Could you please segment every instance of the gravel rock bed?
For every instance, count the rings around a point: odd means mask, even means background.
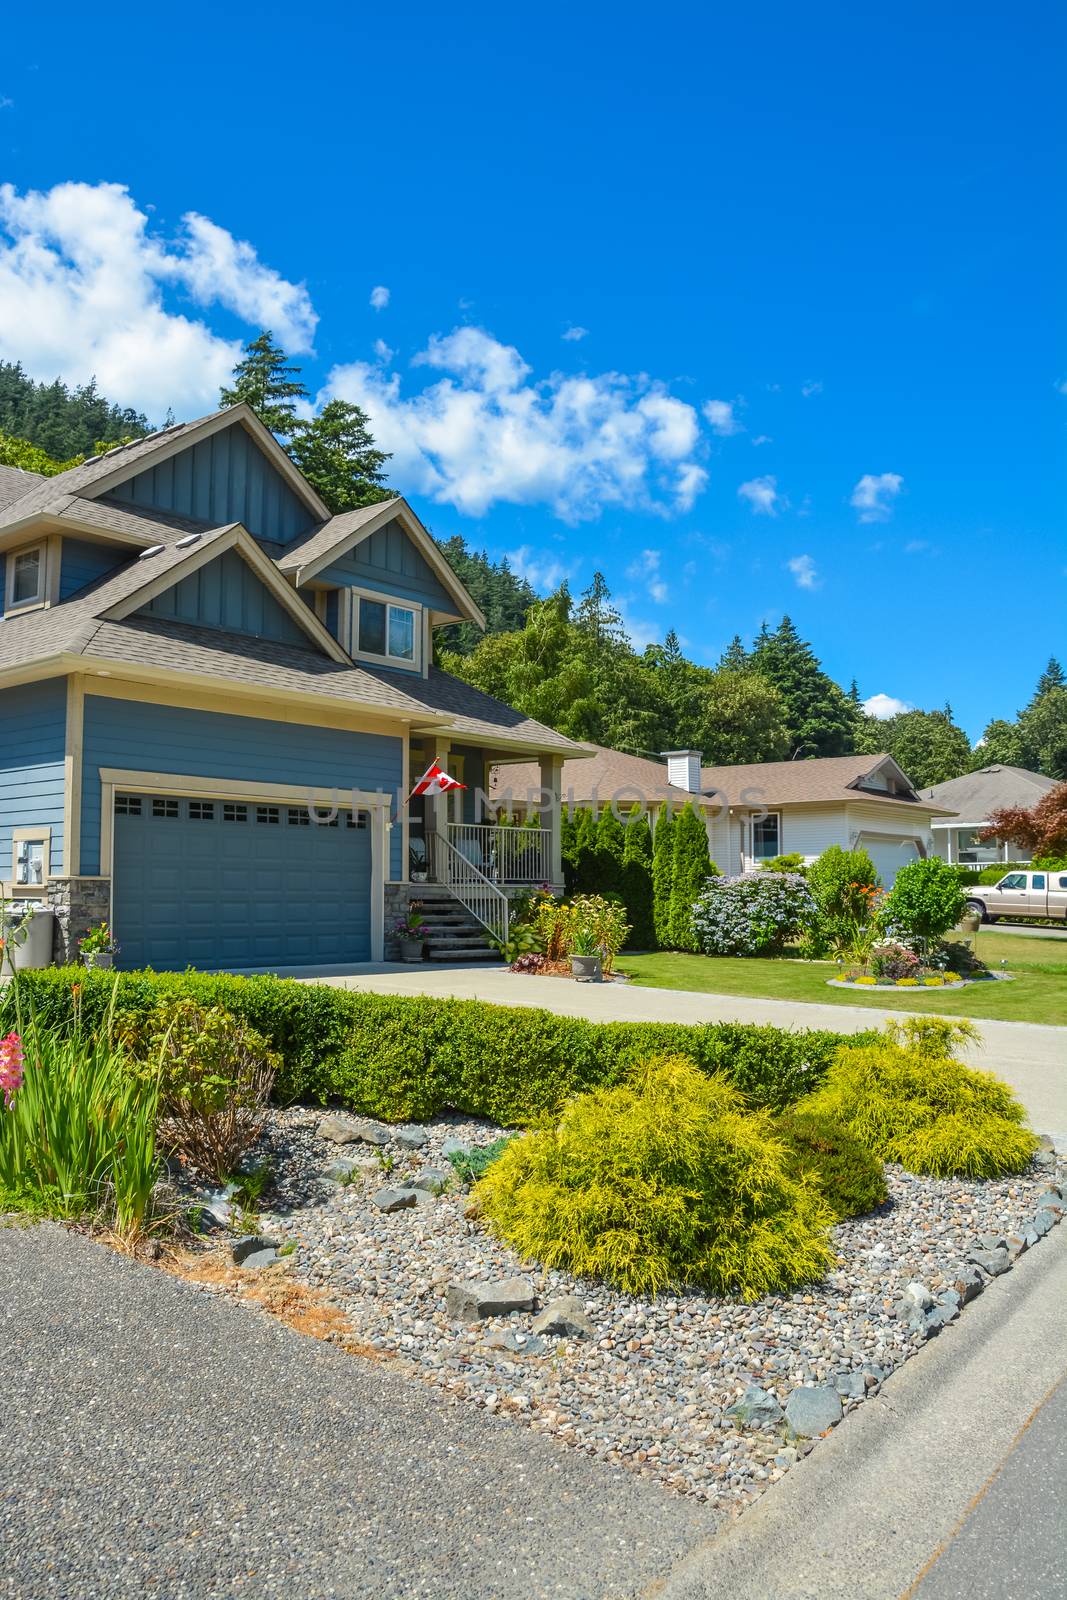
[[[339,1144],[318,1135],[323,1112],[299,1107],[272,1112],[261,1150],[275,1173],[260,1220],[261,1232],[296,1247],[281,1269],[328,1290],[361,1339],[405,1370],[491,1411],[500,1411],[609,1463],[623,1465],[725,1509],[741,1509],[813,1447],[810,1439],[786,1437],[781,1421],[760,1421],[775,1410],[772,1399],[743,1425],[725,1413],[754,1384],[782,1405],[799,1385],[835,1388],[847,1415],[932,1336],[920,1312],[901,1316],[901,1305],[928,1304],[919,1284],[936,1300],[967,1267],[970,1251],[1027,1227],[1048,1184],[1064,1180],[1063,1165],[1044,1152],[1044,1169],[1000,1181],[935,1180],[888,1168],[889,1202],[877,1212],[836,1227],[837,1266],[823,1284],[749,1305],[690,1292],[647,1300],[526,1261],[467,1213],[470,1197],[454,1183],[438,1194],[432,1181],[416,1204],[385,1213],[372,1198],[383,1188],[404,1190],[427,1169],[446,1169],[445,1140],[485,1146],[502,1132],[486,1122],[447,1116],[425,1126],[422,1148],[404,1148],[391,1128],[387,1145]],[[455,1321],[445,1309],[451,1283],[531,1279],[539,1308],[562,1296],[576,1296],[592,1328],[592,1337],[571,1338],[532,1333],[536,1312],[514,1312],[469,1325]]]

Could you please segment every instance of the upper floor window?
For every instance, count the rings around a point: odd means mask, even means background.
[[[352,655],[400,665],[419,667],[421,663],[421,608],[381,597],[349,591],[350,617],[348,635],[348,646]]]
[[[45,572],[45,545],[39,544],[8,556],[5,606],[7,610],[42,602],[44,598]]]

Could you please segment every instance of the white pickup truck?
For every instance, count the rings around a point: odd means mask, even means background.
[[[973,886],[966,890],[968,907],[981,915],[984,922],[996,922],[1000,917],[1024,919],[1033,918],[1067,920],[1067,871],[1016,870],[1008,873],[994,885]]]

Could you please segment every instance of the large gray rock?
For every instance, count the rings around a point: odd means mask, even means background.
[[[1041,1208],[1036,1212],[1031,1224],[1032,1229],[1040,1238],[1049,1233],[1059,1217],[1049,1208]]]
[[[995,1248],[990,1250],[980,1249],[972,1250],[969,1254],[968,1260],[979,1267],[991,1277],[997,1276],[1009,1270],[1013,1263],[1008,1251],[1003,1248]]]
[[[418,1202],[418,1195],[413,1189],[387,1186],[377,1191],[371,1198],[377,1209],[388,1214],[416,1206]]]
[[[260,1234],[248,1234],[233,1240],[230,1247],[231,1258],[236,1265],[246,1264],[254,1255],[268,1251],[276,1252],[277,1241]]]
[[[448,1284],[446,1292],[446,1308],[449,1315],[457,1321],[472,1323],[494,1316],[507,1314],[513,1311],[532,1311],[537,1303],[534,1287],[529,1279],[518,1277],[495,1283],[480,1281],[455,1282]]]
[[[329,1165],[325,1175],[330,1181],[340,1184],[346,1184],[361,1180],[380,1178],[382,1170],[377,1160],[367,1158],[357,1159],[340,1158]]]
[[[922,1311],[928,1311],[934,1305],[934,1297],[924,1284],[918,1281],[911,1281],[904,1291],[904,1298],[910,1301]]]
[[[406,1180],[406,1186],[418,1189],[431,1194],[438,1194],[450,1181],[455,1176],[451,1169],[428,1166],[421,1169],[418,1173]]]
[[[245,1270],[258,1270],[273,1265],[279,1258],[277,1251],[272,1247],[257,1250],[245,1257],[242,1265]]]
[[[359,1143],[380,1147],[388,1145],[392,1136],[390,1130],[380,1123],[364,1119],[356,1119],[342,1115],[332,1114],[325,1117],[318,1126],[317,1131],[319,1137],[340,1145]]]
[[[828,1386],[796,1388],[787,1399],[785,1410],[785,1420],[790,1433],[795,1436],[813,1438],[823,1433],[840,1421],[843,1411],[841,1398],[835,1389]]]
[[[545,1339],[532,1334],[526,1334],[509,1328],[492,1334],[485,1341],[489,1348],[506,1351],[510,1353],[528,1356],[544,1354],[549,1347]]]
[[[737,1421],[740,1425],[764,1429],[776,1427],[783,1421],[785,1415],[775,1395],[754,1384],[750,1384],[739,1400],[725,1410],[723,1419]]]
[[[836,1377],[834,1386],[840,1396],[844,1399],[864,1399],[867,1388],[865,1378],[862,1372],[854,1372],[845,1374],[840,1374]]]
[[[442,1154],[446,1159],[452,1156],[465,1156],[471,1153],[470,1144],[453,1136],[449,1136],[442,1142]]]
[[[430,1137],[426,1129],[416,1125],[408,1125],[393,1129],[393,1138],[397,1144],[406,1149],[421,1149],[429,1143]]]
[[[1063,1215],[1067,1207],[1057,1187],[1051,1185],[1037,1197],[1035,1203],[1038,1210],[1046,1209],[1052,1212],[1058,1218]]]
[[[962,1304],[967,1305],[982,1292],[985,1282],[985,1278],[975,1265],[965,1265],[957,1272],[953,1282],[953,1288],[959,1296]]]
[[[551,1301],[534,1321],[532,1325],[533,1332],[539,1335],[546,1334],[572,1339],[583,1339],[594,1337],[594,1329],[585,1311],[583,1302],[577,1296],[563,1296]]]

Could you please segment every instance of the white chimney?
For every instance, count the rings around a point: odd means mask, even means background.
[[[701,792],[701,752],[692,750],[661,752],[667,761],[669,783],[696,795]]]

